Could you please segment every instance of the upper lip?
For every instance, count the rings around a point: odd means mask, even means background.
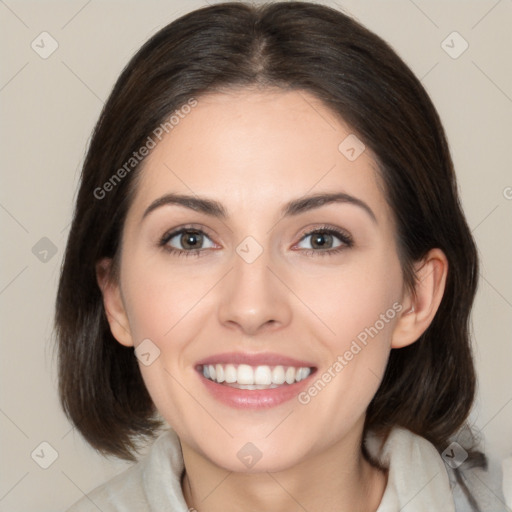
[[[254,354],[244,353],[233,352],[229,353],[216,354],[197,362],[197,366],[221,364],[246,364],[252,366],[261,366],[265,365],[270,366],[275,366],[304,367],[314,368],[314,365],[310,362],[293,358],[275,353],[258,353]]]

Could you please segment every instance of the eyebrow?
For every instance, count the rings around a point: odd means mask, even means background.
[[[281,213],[282,217],[295,216],[328,204],[337,203],[348,203],[359,207],[367,213],[373,222],[377,224],[377,219],[371,208],[363,201],[355,197],[345,193],[319,193],[290,201],[282,208]],[[228,216],[227,211],[221,203],[215,200],[191,195],[171,193],[163,196],[152,202],[145,211],[142,217],[142,220],[155,210],[163,206],[170,205],[179,205],[210,216],[221,219],[226,219]]]

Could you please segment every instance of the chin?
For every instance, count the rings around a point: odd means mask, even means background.
[[[214,464],[228,471],[239,473],[255,474],[268,472],[273,473],[283,471],[291,468],[301,463],[306,456],[307,451],[303,441],[300,444],[300,452],[295,448],[293,444],[281,442],[271,442],[247,441],[247,437],[243,440],[234,439],[221,446],[219,450],[212,451],[210,446],[206,451],[201,450],[204,456]]]

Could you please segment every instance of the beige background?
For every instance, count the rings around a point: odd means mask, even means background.
[[[0,0],[0,55],[1,161],[0,222],[2,230],[0,288],[1,340],[2,346],[0,412],[1,451],[0,511],[61,510],[121,469],[125,464],[103,459],[89,448],[67,422],[57,401],[55,361],[51,336],[54,296],[81,163],[91,130],[118,74],[137,48],[153,33],[178,16],[206,3],[194,0],[148,1],[80,1],[38,2]],[[350,1],[338,0],[346,10],[389,42],[422,80],[438,109],[446,129],[456,166],[464,208],[482,257],[480,286],[474,316],[475,352],[480,382],[479,398],[472,417],[482,434],[493,465],[491,476],[479,486],[489,502],[496,500],[492,491],[500,484],[500,460],[512,454],[512,381],[510,367],[512,359],[512,227],[512,179],[510,151],[512,104],[511,38],[512,1]],[[52,55],[43,60],[30,44],[44,30],[60,45]],[[454,60],[440,45],[455,30],[470,44],[467,50]],[[47,470],[35,463],[50,462],[51,449],[41,443],[48,442],[59,455]],[[40,252],[48,241],[38,242],[46,236],[56,248],[56,254]],[[455,39],[454,48],[459,50],[463,41]]]

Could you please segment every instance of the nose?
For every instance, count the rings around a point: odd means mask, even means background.
[[[248,335],[255,335],[261,332],[271,332],[282,328],[290,323],[292,315],[290,304],[290,291],[283,283],[282,276],[277,277],[278,273],[272,266],[266,250],[254,261],[249,263],[235,253],[233,267],[224,280],[218,312],[219,321],[225,326],[232,329],[237,329]]]

